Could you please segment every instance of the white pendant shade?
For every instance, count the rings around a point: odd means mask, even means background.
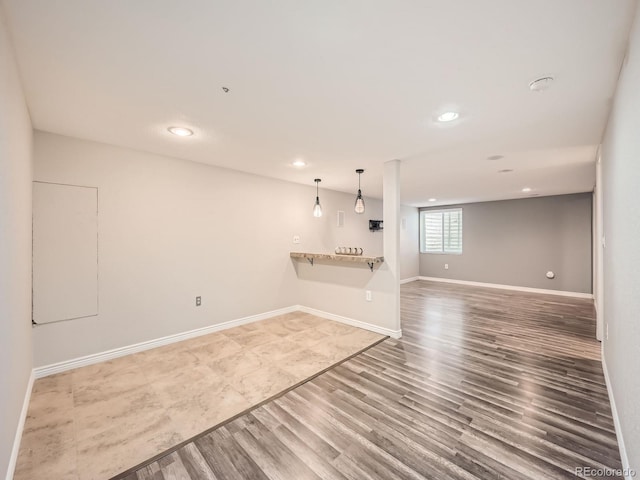
[[[365,211],[365,204],[362,195],[360,187],[360,176],[364,171],[364,169],[357,169],[356,172],[358,175],[358,190],[357,195],[354,206],[354,210],[356,214],[363,214]]]
[[[365,211],[365,204],[360,191],[359,189],[358,194],[358,195],[355,202],[355,208],[354,206],[355,213],[359,214],[363,214]]]
[[[313,209],[313,216],[317,218],[322,216],[322,208],[320,204],[318,192],[318,186],[321,179],[313,179],[316,184],[316,198],[315,203]]]

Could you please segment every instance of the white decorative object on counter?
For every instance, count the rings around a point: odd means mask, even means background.
[[[363,248],[359,247],[336,247],[334,252],[338,255],[362,255],[364,251]]]

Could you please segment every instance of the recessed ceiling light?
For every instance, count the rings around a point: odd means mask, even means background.
[[[440,122],[449,122],[459,118],[459,112],[449,111],[441,114],[437,117],[437,121]]]
[[[429,198],[428,201],[430,202],[434,202],[438,200],[435,198]]]
[[[297,159],[292,162],[292,164],[293,166],[298,167],[302,167],[306,166],[306,162],[300,159]]]
[[[540,92],[544,91],[550,88],[554,80],[554,78],[550,76],[546,76],[534,80],[529,83],[529,87],[531,91]]]
[[[187,128],[183,127],[179,127],[173,126],[175,127],[169,127],[167,130],[174,135],[184,137],[188,136],[192,136],[194,132],[191,130]]]
[[[486,158],[489,160],[498,160],[504,158],[504,156],[502,155],[493,155]]]
[[[498,173],[511,173],[515,170],[511,169],[501,169],[503,170],[499,170]]]
[[[528,187],[524,187],[526,188],[522,188],[522,192],[528,193],[526,192],[531,192],[532,189]]]

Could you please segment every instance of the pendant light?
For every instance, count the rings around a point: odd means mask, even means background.
[[[363,214],[365,211],[365,204],[362,195],[360,187],[360,176],[364,171],[364,169],[357,169],[356,172],[358,175],[359,183],[357,195],[354,208],[356,214]]]
[[[313,209],[313,216],[316,217],[321,217],[322,215],[322,208],[319,201],[318,188],[319,182],[321,182],[321,179],[313,179],[316,184],[316,198],[315,203]]]

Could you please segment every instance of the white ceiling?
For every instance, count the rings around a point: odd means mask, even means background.
[[[356,167],[367,169],[361,180],[365,195],[382,196],[382,163],[392,159],[402,159],[402,203],[421,205],[521,197],[524,186],[541,195],[587,191],[593,187],[596,144],[600,143],[626,46],[635,0],[322,0],[218,1],[206,0],[4,0],[34,127],[41,130],[173,156],[312,185],[315,177],[323,178],[322,187],[351,192],[357,188]],[[545,74],[556,77],[553,87],[544,93],[531,93],[527,83]],[[451,108],[461,112],[461,119],[444,126],[433,121],[435,115]],[[193,128],[195,136],[178,139],[165,130],[173,124]],[[300,156],[309,164],[301,170],[290,165]],[[496,154],[505,155],[502,160],[486,160]],[[498,174],[499,169],[514,169],[512,173]]]

